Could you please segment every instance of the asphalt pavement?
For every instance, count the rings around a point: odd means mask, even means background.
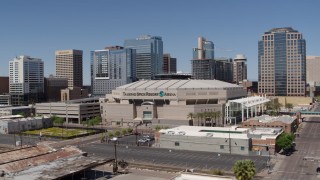
[[[302,124],[302,128],[300,132],[300,136],[295,139],[297,152],[296,150],[291,156],[277,155],[276,160],[276,166],[272,170],[271,174],[265,177],[265,179],[298,180],[311,180],[320,179],[320,176],[316,173],[316,169],[320,163],[314,159],[320,158],[320,143],[319,139],[320,135],[320,117],[311,117],[306,119]],[[310,159],[304,161],[305,157],[309,157]],[[319,107],[315,110],[320,111]]]
[[[258,172],[265,168],[268,157],[256,156],[247,156],[224,154],[213,153],[209,152],[193,151],[187,151],[166,149],[162,148],[143,147],[120,145],[116,145],[117,152],[117,160],[124,160],[130,163],[140,163],[152,166],[177,167],[183,169],[207,170],[214,169],[219,169],[228,172],[232,172],[232,167],[237,160],[250,159],[254,161],[256,168]],[[87,152],[92,155],[101,157],[106,158],[115,158],[115,148],[114,143],[91,143],[80,146],[80,149]]]

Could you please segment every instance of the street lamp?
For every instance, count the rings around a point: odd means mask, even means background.
[[[117,162],[117,150],[116,149],[117,137],[114,137],[110,140],[113,141],[114,141],[114,147],[115,151],[114,149],[115,153],[115,160],[113,164],[113,173],[116,173],[118,169]]]

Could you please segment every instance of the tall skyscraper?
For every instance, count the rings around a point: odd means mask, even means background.
[[[172,58],[170,54],[167,53],[163,55],[163,74],[169,74],[176,73],[177,71],[177,62],[176,58]]]
[[[312,82],[320,83],[319,66],[320,68],[320,56],[307,56],[306,59],[306,68],[307,76],[306,74],[307,82],[307,83]]]
[[[232,59],[230,58],[215,58],[214,64],[215,62],[214,69],[214,79],[226,82],[232,83],[233,81],[233,66]]]
[[[68,78],[68,87],[72,88],[74,87],[78,87],[82,88],[83,84],[83,52],[80,50],[60,50],[55,52],[56,60],[56,77],[59,78]]]
[[[136,72],[135,61],[136,55],[135,50],[118,46],[111,46],[113,47],[108,47],[102,50],[91,51],[91,77],[92,91],[93,95],[98,96],[105,96],[105,94],[111,94],[112,90],[116,89],[116,87],[120,86],[136,81]]]
[[[194,79],[214,79],[215,66],[214,55],[214,44],[210,41],[206,41],[206,39],[202,37],[198,37],[198,46],[197,48],[193,48],[193,59],[191,60],[192,64],[192,75]]]
[[[12,105],[27,105],[33,103],[40,102],[43,100],[44,86],[44,64],[42,60],[37,58],[32,58],[28,56],[20,56],[15,58],[11,61],[9,61],[9,92],[11,96],[12,100]]]
[[[246,57],[242,54],[237,54],[233,61],[233,82],[237,84],[241,84],[239,83],[246,79],[247,79],[247,66],[246,61],[247,61]]]
[[[136,70],[137,78],[141,80],[142,79],[152,79],[156,74],[160,74],[162,73],[163,63],[163,42],[161,37],[157,36],[144,35],[134,39],[125,40],[124,44],[125,48],[130,49],[128,48],[136,50]]]
[[[277,96],[305,96],[306,84],[306,43],[304,38],[303,40],[302,34],[290,27],[283,28],[274,28],[267,32],[262,36],[262,40],[258,41],[258,69],[259,93]]]

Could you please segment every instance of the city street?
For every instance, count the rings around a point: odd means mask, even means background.
[[[134,163],[142,163],[159,166],[166,167],[177,167],[183,169],[193,169],[197,170],[204,169],[219,169],[225,171],[231,171],[232,167],[237,160],[244,159],[249,159],[253,160],[256,166],[258,172],[265,168],[266,166],[267,157],[255,156],[247,156],[224,154],[213,153],[207,152],[183,151],[179,150],[173,150],[158,148],[142,147],[119,145],[117,145],[117,154],[118,160],[123,160]],[[82,147],[80,145],[80,149],[89,153],[96,156],[100,156],[104,158],[115,158],[114,143],[90,143],[92,144],[87,144]]]
[[[303,124],[303,128],[300,132],[300,137],[297,137],[295,141],[297,145],[296,147],[297,151],[294,152],[291,156],[279,155],[276,158],[277,163],[271,174],[265,177],[269,179],[294,180],[309,180],[318,179],[318,176],[316,172],[316,168],[318,167],[319,163],[316,159],[314,162],[314,158],[320,158],[320,143],[319,139],[320,135],[320,118],[312,117],[307,118]],[[304,160],[303,161],[304,157],[311,157],[307,160]]]

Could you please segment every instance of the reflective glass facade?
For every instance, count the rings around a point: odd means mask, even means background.
[[[12,98],[12,105],[27,105],[31,103],[41,102],[43,100],[44,86],[44,64],[42,60],[36,58],[32,58],[28,56],[20,56],[15,58],[9,62],[9,92]]]
[[[107,49],[103,50],[91,51],[91,77],[92,91],[93,95],[98,96],[103,96],[106,94],[110,94],[116,87],[130,83],[136,81],[135,60],[136,57],[135,50],[131,49],[126,49],[120,48],[122,49]]]
[[[137,78],[140,79],[151,79],[157,74],[162,74],[163,72],[163,42],[161,37],[145,35],[135,39],[125,40],[125,48],[128,48],[136,50],[136,70]]]
[[[259,81],[259,93],[278,96],[305,96],[306,76],[306,44],[303,38],[301,33],[291,28],[274,28],[267,32],[262,36],[262,40],[258,41],[258,57],[259,61],[258,65]]]

